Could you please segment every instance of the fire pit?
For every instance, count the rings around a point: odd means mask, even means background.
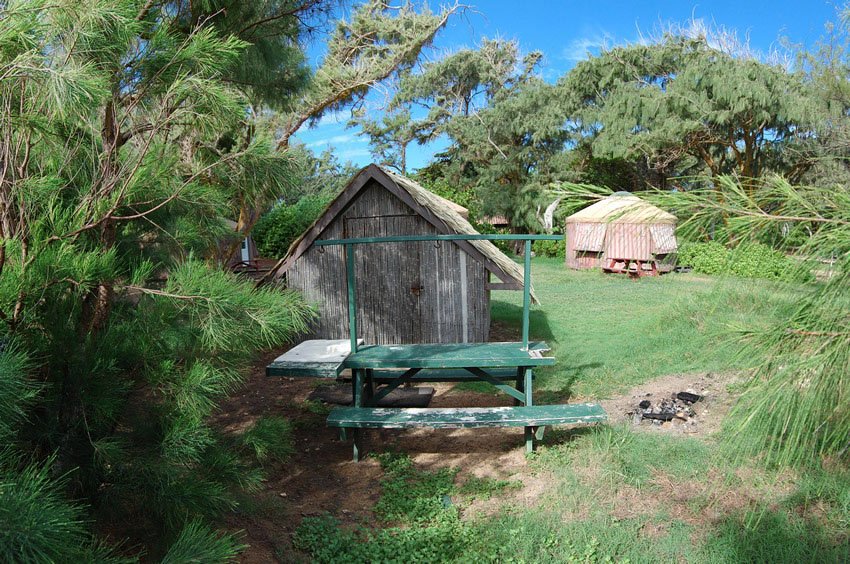
[[[661,425],[667,422],[678,421],[695,424],[696,412],[692,404],[703,400],[703,396],[691,391],[682,391],[673,393],[668,397],[659,400],[643,399],[628,413],[632,418],[634,424],[638,425],[647,420],[652,424]],[[652,394],[647,394],[648,399]]]

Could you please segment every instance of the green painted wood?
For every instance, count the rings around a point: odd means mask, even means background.
[[[381,390],[370,399],[370,403],[374,405],[375,404],[401,385],[410,381],[421,369],[415,368],[411,368],[396,378],[388,382],[387,383],[385,388]],[[373,371],[370,371],[370,384],[374,379],[374,375]]]
[[[352,370],[352,385],[353,387],[352,404],[356,409],[362,406],[363,394],[363,370],[358,369],[356,370]]]
[[[479,379],[478,377],[464,369],[422,369],[416,375],[411,378],[411,382],[452,382],[475,381]],[[492,377],[498,380],[513,381],[517,379],[517,369],[512,367],[506,368],[490,368],[485,371]],[[404,372],[400,369],[398,370],[373,370],[373,379],[377,382],[382,382],[395,379]]]
[[[359,428],[355,428],[353,431],[353,462],[359,462],[361,454],[363,453],[362,440],[362,434]]]
[[[515,240],[534,241],[539,240],[564,241],[564,235],[542,235],[520,234],[471,234],[437,235],[426,235],[395,236],[381,237],[368,237],[340,239],[315,240],[312,245],[319,246],[350,245],[361,244],[403,242],[440,241],[479,240]]]
[[[552,357],[543,357],[540,350],[524,350],[521,343],[510,342],[506,343],[474,343],[379,345],[364,346],[347,358],[343,366],[349,368],[367,368],[376,369],[399,368],[464,368],[469,367],[488,368],[497,367],[544,366],[553,365],[556,360]]]
[[[526,240],[524,248],[524,269],[523,292],[522,336],[523,347],[528,350],[529,340],[530,293],[531,281],[530,271],[531,269],[531,240]]]
[[[356,309],[356,290],[355,281],[354,250],[352,245],[345,245],[346,267],[348,298],[349,326],[349,335],[351,343],[351,351],[356,352],[358,348]]]
[[[485,371],[474,367],[468,367],[467,370],[474,375],[481,381],[489,383],[501,391],[514,398],[515,399],[524,403],[525,398],[525,394],[513,387],[503,383],[497,379],[493,378]]]
[[[338,407],[331,412],[327,421],[328,426],[335,427],[366,428],[409,428],[422,427],[445,428],[510,427],[534,427],[564,424],[583,425],[596,423],[607,420],[607,414],[599,404],[586,403],[578,404],[477,408],[370,408]]]

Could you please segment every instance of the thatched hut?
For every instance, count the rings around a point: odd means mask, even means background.
[[[490,321],[490,289],[522,289],[523,270],[489,241],[434,241],[358,245],[355,250],[358,333],[368,343],[483,342],[488,340]],[[332,202],[316,221],[292,244],[278,272],[286,278],[288,286],[300,290],[310,302],[317,304],[320,316],[310,336],[327,339],[339,339],[348,337],[347,300],[344,249],[339,246],[317,247],[312,244],[315,240],[426,234],[477,234],[457,205],[430,192],[408,178],[394,174],[376,165],[370,165],[361,170]]]
[[[566,218],[566,263],[568,267],[579,269],[599,268],[611,272],[628,272],[636,275],[653,274],[670,271],[675,264],[677,245],[675,234],[676,217],[627,192],[618,192]]]

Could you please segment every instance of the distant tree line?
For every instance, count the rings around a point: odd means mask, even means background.
[[[418,174],[427,181],[444,179],[459,190],[474,192],[483,215],[505,215],[516,229],[541,230],[541,212],[552,200],[547,187],[563,181],[601,185],[617,190],[686,189],[725,174],[745,179],[779,173],[793,182],[830,182],[838,186],[850,180],[846,159],[849,143],[847,77],[849,68],[847,28],[833,25],[816,49],[780,57],[758,55],[725,30],[698,26],[671,28],[651,42],[614,47],[590,56],[553,83],[540,77],[541,52],[520,56],[520,46],[511,41],[485,39],[477,49],[465,49],[402,74],[395,94],[382,117],[359,115],[353,119],[370,139],[374,158],[405,173],[407,148],[413,143],[426,143],[442,135],[450,140],[449,148]]]

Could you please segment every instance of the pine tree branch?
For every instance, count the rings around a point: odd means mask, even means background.
[[[135,285],[119,285],[118,288],[134,291],[150,295],[182,300],[192,301],[199,300],[208,302],[212,302],[213,300],[207,296],[193,295],[186,295],[176,294]]]

